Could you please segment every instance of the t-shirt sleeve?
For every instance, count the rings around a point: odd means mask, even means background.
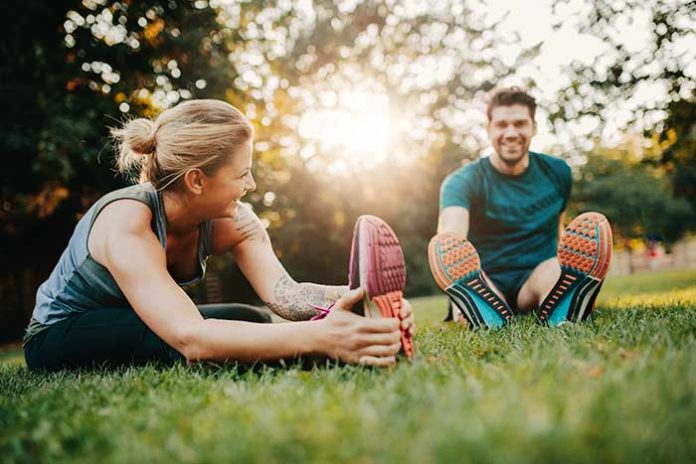
[[[471,165],[459,169],[446,177],[441,186],[440,195],[440,211],[451,206],[460,206],[469,209],[472,202],[475,189],[473,170]]]

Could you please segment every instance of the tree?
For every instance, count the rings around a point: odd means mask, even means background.
[[[659,239],[669,246],[684,237],[686,233],[696,227],[696,215],[685,198],[675,198],[672,194],[669,177],[662,166],[650,166],[649,158],[637,156],[630,139],[625,144],[612,148],[598,147],[591,153],[587,155],[587,161],[579,170],[579,177],[575,183],[571,208],[573,215],[585,211],[599,211],[606,215],[612,226],[616,241],[620,243],[630,252],[632,239],[640,239],[646,242],[650,239]]]
[[[3,264],[0,277],[3,305],[7,310],[4,327],[12,328],[14,337],[27,320],[38,284],[45,278],[61,252],[80,214],[101,194],[125,183],[110,170],[109,126],[117,125],[127,113],[152,114],[164,100],[172,102],[179,98],[196,96],[205,82],[206,94],[224,99],[227,79],[234,76],[234,67],[228,66],[214,41],[217,12],[208,8],[196,8],[196,3],[169,1],[125,2],[99,0],[42,2],[35,0],[17,1],[3,2],[1,53],[3,123],[0,127],[0,149],[7,161],[0,173],[0,260]]]
[[[182,99],[207,97],[226,100],[243,110],[256,126],[256,174],[259,189],[247,198],[269,229],[280,258],[297,279],[344,283],[352,221],[361,213],[379,214],[392,224],[402,238],[409,264],[409,292],[420,293],[434,289],[425,258],[426,243],[435,230],[439,184],[463,159],[477,156],[478,144],[470,129],[481,121],[471,118],[470,108],[494,83],[512,72],[492,51],[500,42],[493,24],[474,15],[459,1],[400,2],[392,0],[289,2],[254,1],[234,2],[194,0],[96,0],[43,2],[14,0],[5,3],[2,49],[3,101],[2,151],[11,161],[0,174],[0,259],[4,264],[0,278],[3,302],[15,319],[7,327],[21,327],[26,323],[36,289],[57,260],[77,219],[98,196],[127,182],[111,172],[108,129],[127,117],[150,116]],[[304,112],[337,106],[336,99],[325,98],[343,90],[352,90],[387,99],[390,110],[413,121],[387,149],[386,156],[367,167],[348,164],[345,170],[333,172],[336,158],[350,159],[349,150],[303,134],[300,126]],[[226,284],[227,298],[238,298],[242,283]],[[231,276],[229,258],[211,266]]]
[[[387,0],[372,0],[355,2],[316,2],[311,13],[291,8],[283,13],[270,7],[257,11],[257,18],[275,18],[277,30],[283,30],[284,51],[258,36],[258,30],[265,29],[262,20],[250,21],[238,32],[245,37],[259,37],[248,44],[262,52],[269,69],[257,65],[238,85],[252,92],[272,93],[273,98],[265,101],[266,123],[260,126],[258,147],[277,152],[289,167],[286,177],[260,187],[254,204],[262,205],[262,192],[273,191],[273,205],[260,213],[270,224],[269,230],[287,268],[297,277],[345,284],[351,227],[358,214],[379,214],[392,225],[401,237],[408,263],[408,291],[412,294],[432,292],[435,287],[427,267],[426,246],[436,227],[439,186],[443,178],[465,159],[477,158],[479,145],[471,129],[482,121],[471,118],[472,101],[480,101],[484,93],[515,68],[505,66],[492,50],[501,43],[493,24],[486,23],[457,1],[431,1],[407,5]],[[392,155],[366,166],[352,163],[350,149],[302,133],[302,116],[306,112],[340,110],[342,92],[377,96],[387,101],[392,115],[407,115],[412,124],[388,149]],[[339,158],[344,168],[327,176]],[[261,105],[254,101],[250,110],[258,111]],[[330,130],[320,124],[316,131]],[[261,178],[274,179],[272,172]],[[521,54],[520,61],[530,56]]]
[[[641,131],[648,137],[657,132],[661,140],[669,144],[660,161],[670,173],[674,194],[688,199],[692,206],[696,208],[696,91],[693,67],[696,57],[696,49],[693,45],[696,37],[696,0],[662,0],[614,2],[609,0],[594,0],[587,3],[586,13],[580,23],[579,31],[596,36],[607,45],[606,50],[588,65],[573,61],[566,70],[572,81],[571,85],[559,93],[556,110],[549,115],[559,131],[570,121],[588,118],[597,121],[595,132],[584,136],[599,136],[608,125],[613,125],[615,130],[631,129]],[[638,50],[628,43],[623,32],[627,26],[635,22],[646,26],[643,36],[648,45]],[[556,0],[555,6],[560,7],[565,1]]]

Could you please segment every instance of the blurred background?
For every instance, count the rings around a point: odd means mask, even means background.
[[[529,3],[510,0],[347,0],[213,1],[5,0],[0,7],[0,109],[0,155],[0,343],[19,339],[33,309],[36,290],[53,268],[80,216],[102,194],[130,183],[115,173],[108,130],[130,117],[155,115],[163,109],[192,98],[221,98],[240,108],[256,125],[255,174],[259,189],[246,197],[267,227],[278,255],[295,280],[344,285],[353,222],[359,214],[376,214],[391,224],[401,239],[408,262],[408,296],[426,295],[437,291],[427,268],[426,245],[436,228],[439,186],[446,175],[466,162],[490,154],[485,134],[485,93],[496,86],[520,85],[537,98],[539,131],[531,149],[562,157],[572,165],[575,180],[569,216],[588,210],[602,211],[613,223],[616,251],[611,273],[622,274],[659,268],[696,266],[696,248],[689,239],[696,222],[696,2],[684,0],[541,0]],[[214,258],[205,283],[189,290],[196,302],[255,301],[254,294],[230,258]]]

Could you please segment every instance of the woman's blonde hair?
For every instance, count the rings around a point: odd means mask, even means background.
[[[230,104],[218,100],[202,99],[188,101],[166,110],[153,120],[142,118],[134,119],[127,122],[120,128],[112,129],[111,133],[116,142],[118,150],[116,164],[118,171],[125,174],[138,170],[140,182],[150,182],[159,190],[180,188],[183,174],[190,169],[197,168],[211,176],[219,167],[228,162],[239,146],[253,138],[253,129],[247,118],[238,110]]]

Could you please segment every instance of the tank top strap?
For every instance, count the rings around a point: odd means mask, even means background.
[[[149,181],[148,183],[138,184],[114,191],[109,193],[97,201],[92,210],[92,215],[90,219],[89,230],[91,230],[94,222],[102,210],[112,202],[124,199],[129,199],[139,201],[148,206],[152,212],[153,216],[153,229],[163,247],[166,247],[166,216],[162,199],[162,195]]]

